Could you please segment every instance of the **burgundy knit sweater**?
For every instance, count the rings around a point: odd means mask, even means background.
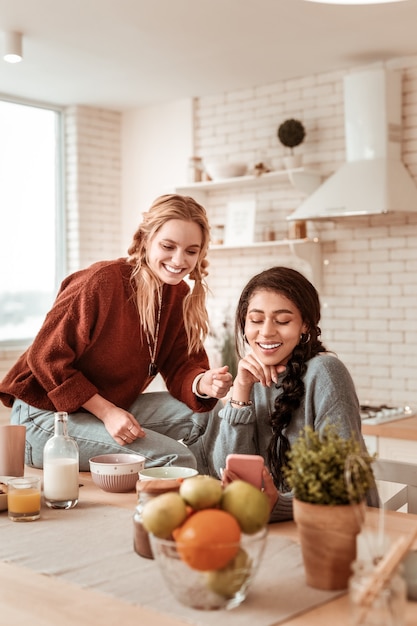
[[[12,406],[15,397],[42,410],[75,412],[96,393],[118,406],[127,410],[136,398],[151,382],[148,372],[150,358],[148,346],[135,303],[130,279],[133,268],[123,258],[112,261],[99,262],[66,278],[63,282],[54,304],[33,343],[20,358],[0,383],[0,400],[7,406]],[[164,285],[159,335],[156,356],[156,364],[171,394],[197,412],[210,410],[217,403],[216,399],[199,400],[192,391],[192,384],[196,376],[209,368],[208,358],[204,350],[190,358],[187,353],[187,342],[182,313],[183,300],[189,289],[188,285],[183,281],[176,286]]]

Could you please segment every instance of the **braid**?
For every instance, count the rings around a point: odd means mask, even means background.
[[[284,480],[282,469],[286,464],[286,457],[290,447],[289,441],[283,431],[289,424],[291,420],[293,412],[300,406],[305,391],[303,378],[307,368],[305,360],[305,355],[300,344],[294,350],[291,358],[287,365],[287,372],[282,384],[282,392],[275,400],[274,410],[271,416],[272,437],[267,450],[268,462],[275,483],[278,489],[282,491],[290,491]]]

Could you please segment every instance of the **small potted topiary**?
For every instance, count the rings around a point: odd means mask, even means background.
[[[306,134],[304,126],[299,120],[291,118],[281,123],[277,131],[277,135],[280,142],[286,147],[290,149],[290,155],[283,158],[285,166],[289,168],[299,167],[301,160],[301,155],[294,155],[293,149],[304,141]]]
[[[348,439],[339,436],[335,424],[325,426],[321,433],[306,426],[287,455],[288,463],[284,470],[285,478],[294,495],[294,518],[299,531],[307,584],[320,589],[347,589],[352,563],[356,557],[356,536],[360,531],[364,519],[366,495],[369,489],[375,488],[372,466],[375,457],[368,454],[354,436]]]

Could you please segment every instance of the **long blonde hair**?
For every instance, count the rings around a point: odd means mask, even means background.
[[[208,289],[206,281],[208,262],[206,258],[210,239],[210,229],[205,209],[191,197],[174,194],[167,194],[159,197],[155,200],[148,211],[143,214],[143,220],[134,234],[132,243],[128,249],[128,257],[127,262],[135,268],[132,273],[136,294],[137,305],[141,322],[145,331],[155,340],[156,322],[155,314],[157,301],[162,294],[163,285],[149,267],[147,255],[148,247],[154,236],[166,222],[173,219],[194,222],[200,226],[202,234],[202,243],[195,268],[189,275],[190,279],[194,281],[194,286],[186,296],[183,303],[183,317],[188,340],[188,354],[201,350],[208,333],[208,315],[205,303]]]

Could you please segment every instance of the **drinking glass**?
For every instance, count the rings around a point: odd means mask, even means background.
[[[21,522],[26,521],[32,521],[36,520],[40,517],[41,499],[41,478],[36,476],[22,477],[8,479],[8,517],[13,521]]]

